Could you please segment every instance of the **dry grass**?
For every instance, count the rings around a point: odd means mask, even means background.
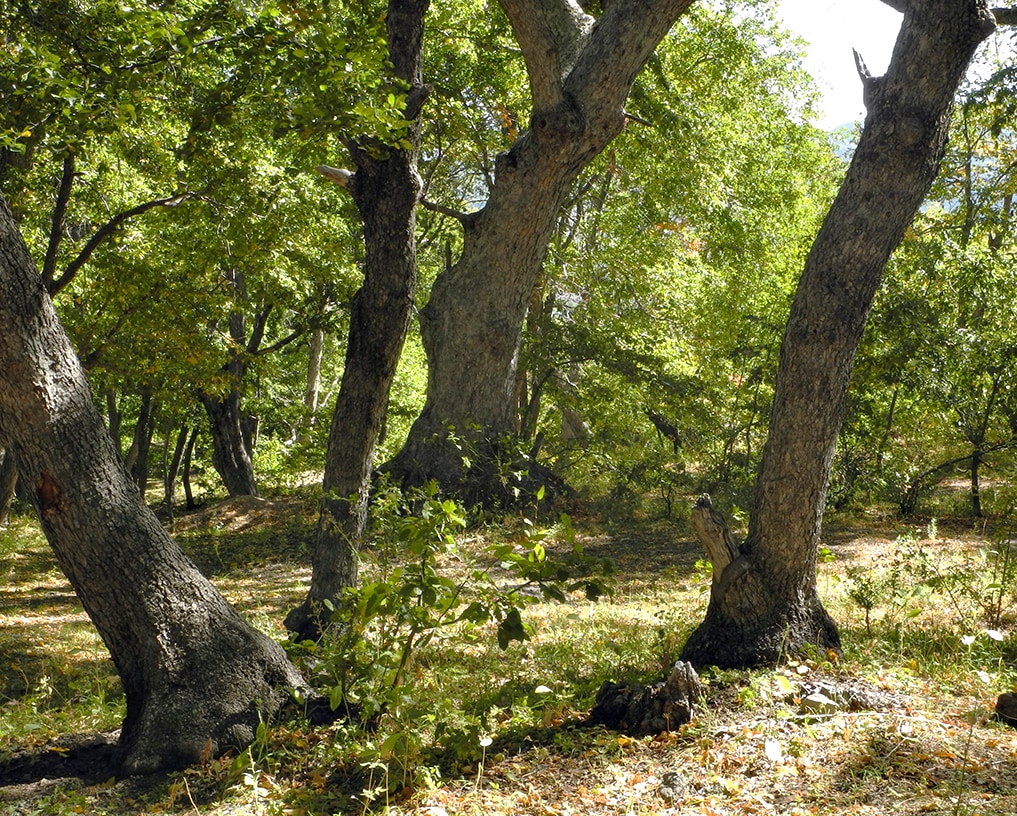
[[[830,525],[819,585],[842,630],[847,648],[841,660],[822,655],[771,671],[706,673],[710,700],[696,721],[677,732],[639,740],[578,726],[599,683],[621,673],[647,678],[662,670],[705,609],[707,576],[695,565],[701,554],[684,528],[661,524],[610,532],[577,522],[588,552],[613,558],[619,576],[614,599],[593,604],[574,596],[567,604],[537,605],[527,611],[534,638],[502,655],[490,640],[437,642],[420,660],[413,678],[414,694],[481,715],[492,744],[466,759],[426,753],[405,779],[388,780],[392,767],[362,768],[349,746],[366,738],[340,726],[314,730],[295,722],[280,724],[249,756],[151,780],[123,782],[55,776],[10,782],[11,757],[67,755],[59,735],[111,731],[122,714],[113,668],[31,522],[20,522],[0,538],[0,814],[67,813],[329,814],[363,812],[363,788],[389,788],[375,797],[371,808],[397,816],[459,814],[642,814],[1011,814],[1017,812],[1017,733],[991,719],[993,700],[1014,683],[1009,617],[997,642],[978,629],[978,597],[967,597],[971,609],[932,591],[873,609],[873,637],[866,632],[861,611],[849,598],[848,566],[885,570],[902,551],[895,528],[863,521]],[[265,630],[283,636],[278,620],[302,596],[307,578],[308,507],[267,501],[256,506],[220,505],[177,525],[185,545],[221,589]],[[823,679],[881,691],[887,705],[808,720],[798,711],[799,683]],[[933,541],[922,524],[913,543],[945,575],[986,541],[960,523],[940,526]],[[538,684],[551,690],[534,703]]]

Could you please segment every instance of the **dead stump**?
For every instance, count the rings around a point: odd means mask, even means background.
[[[595,705],[590,714],[589,721],[591,725],[601,724],[609,728],[631,736],[646,736],[668,731],[691,721],[695,705],[703,696],[703,689],[698,676],[691,664],[679,661],[673,667],[667,678],[663,681],[646,686],[634,683],[619,683],[605,682],[597,693]]]

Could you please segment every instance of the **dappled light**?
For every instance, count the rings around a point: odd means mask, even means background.
[[[815,124],[821,90],[776,1],[266,0],[123,4],[0,1],[0,694],[0,812],[18,815],[195,813],[217,816],[516,816],[685,816],[1017,813],[1017,145],[1014,10],[972,0],[893,1],[890,63],[854,53],[862,120],[825,134]]]

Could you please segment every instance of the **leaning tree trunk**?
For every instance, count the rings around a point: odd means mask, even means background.
[[[163,483],[164,489],[164,506],[168,521],[172,524],[174,519],[175,491],[176,482],[188,437],[188,429],[187,425],[182,425],[177,435],[172,454],[169,454],[169,437],[167,436],[164,451]]]
[[[350,190],[363,219],[365,248],[364,283],[353,298],[344,371],[330,430],[311,583],[306,600],[286,617],[286,626],[300,638],[315,638],[321,627],[317,615],[323,601],[336,599],[342,588],[355,586],[358,578],[358,546],[365,528],[375,448],[384,423],[390,391],[408,329],[416,284],[415,212],[422,184],[416,169],[420,127],[415,123],[426,94],[422,79],[422,46],[425,16],[430,0],[390,0],[386,22],[390,57],[397,75],[409,82],[406,116],[413,124],[408,135],[412,149],[388,149],[386,158],[373,158],[367,145],[350,145],[358,169],[351,175],[325,167],[321,170]]]
[[[869,113],[848,173],[809,254],[784,335],[768,439],[757,483],[747,540],[715,581],[706,617],[684,647],[682,658],[696,665],[747,666],[772,663],[807,644],[839,648],[839,632],[817,597],[816,562],[831,461],[841,424],[854,355],[887,260],[903,236],[936,175],[944,149],[954,95],[975,48],[995,27],[983,0],[910,0],[890,4],[903,7],[904,18],[886,77],[871,78],[858,58]]]
[[[625,126],[624,105],[634,79],[657,45],[693,0],[620,0],[609,5],[597,21],[566,0],[502,0],[525,58],[534,105],[529,128],[497,161],[495,181],[484,209],[461,217],[465,241],[460,259],[437,277],[428,302],[420,314],[421,333],[429,367],[426,402],[402,450],[385,468],[406,483],[417,484],[434,478],[446,487],[480,499],[488,486],[496,489],[501,482],[491,466],[503,453],[501,441],[513,434],[516,375],[524,319],[562,203],[578,175]]]
[[[122,772],[133,773],[184,765],[251,743],[259,723],[287,700],[290,689],[306,686],[279,645],[246,624],[183,554],[138,497],[93,402],[85,375],[63,330],[4,198],[0,195],[0,443],[13,450],[37,508],[41,524],[60,565],[112,655],[124,687],[127,711],[120,739]]]

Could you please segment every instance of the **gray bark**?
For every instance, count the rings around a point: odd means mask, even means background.
[[[210,437],[212,441],[212,464],[231,497],[246,495],[255,496],[259,495],[251,454],[243,429],[244,418],[241,411],[241,396],[239,388],[233,388],[223,397],[202,392],[199,397],[209,419]]]
[[[280,646],[245,623],[186,557],[141,502],[94,405],[88,383],[4,199],[0,195],[0,441],[15,452],[44,531],[60,565],[109,650],[124,686],[127,710],[120,740],[122,773],[139,773],[188,764],[252,742],[259,723],[274,713],[288,697],[288,689],[306,687]]]
[[[307,341],[307,385],[304,391],[304,406],[307,410],[307,428],[314,427],[314,416],[317,412],[318,398],[321,393],[321,359],[324,353],[324,329],[312,329]]]
[[[569,0],[502,0],[526,61],[533,101],[530,126],[497,161],[495,181],[484,209],[463,218],[464,248],[457,262],[439,275],[419,319],[428,365],[426,406],[412,428],[405,446],[385,468],[407,483],[421,483],[434,477],[449,489],[457,489],[467,477],[460,447],[449,436],[449,429],[475,447],[471,459],[495,459],[502,453],[500,440],[513,434],[516,374],[524,321],[530,296],[537,283],[561,205],[579,174],[625,126],[624,105],[633,81],[652,51],[693,0],[617,0],[595,22]],[[481,467],[479,473],[491,477],[490,469]]]
[[[415,212],[422,184],[416,170],[419,129],[415,124],[409,135],[413,149],[389,149],[385,158],[375,158],[365,145],[350,145],[357,167],[356,173],[338,175],[352,195],[363,219],[365,248],[364,283],[353,298],[344,371],[330,430],[311,583],[306,601],[287,616],[285,625],[301,638],[315,638],[321,627],[318,617],[322,601],[335,599],[343,588],[357,585],[358,576],[358,547],[364,531],[376,444],[384,425],[390,391],[410,321],[416,284]],[[389,0],[387,20],[389,55],[396,73],[410,84],[406,116],[415,121],[426,94],[422,80],[422,45],[425,16],[430,0]]]
[[[10,511],[16,491],[18,479],[18,470],[13,451],[0,449],[0,528],[7,525]]]
[[[832,457],[843,418],[846,393],[855,353],[886,264],[932,184],[944,152],[954,95],[977,46],[995,27],[983,0],[929,0],[901,3],[905,15],[886,76],[870,77],[860,69],[869,107],[863,133],[845,179],[808,256],[783,339],[768,439],[757,483],[747,539],[721,577],[722,593],[715,584],[706,617],[684,647],[682,658],[696,665],[747,666],[772,663],[807,644],[839,649],[838,630],[818,599],[816,562]]]

